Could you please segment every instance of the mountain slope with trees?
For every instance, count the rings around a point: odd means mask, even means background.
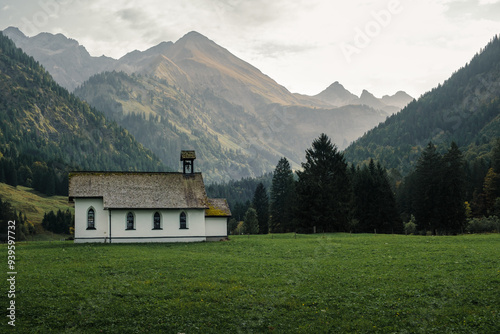
[[[496,35],[486,47],[473,57],[471,61],[452,75],[449,79],[407,106],[398,113],[390,117],[349,146],[345,151],[346,160],[354,164],[367,163],[373,158],[387,168],[396,168],[405,175],[414,167],[420,154],[430,141],[437,145],[438,152],[444,153],[453,140],[463,152],[465,159],[470,162],[488,156],[494,146],[495,138],[500,137],[500,39]]]
[[[0,181],[15,186],[19,184],[33,188],[48,195],[59,194],[67,194],[67,170],[140,170],[157,171],[165,168],[155,155],[140,144],[124,129],[106,119],[104,115],[58,85],[39,63],[16,47],[12,41],[0,34]]]

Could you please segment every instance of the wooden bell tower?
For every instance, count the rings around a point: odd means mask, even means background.
[[[194,161],[196,158],[195,151],[193,150],[185,150],[181,151],[180,159],[183,163],[183,174],[187,175],[192,174],[194,174]]]

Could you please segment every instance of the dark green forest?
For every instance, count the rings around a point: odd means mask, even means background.
[[[257,231],[264,234],[269,233],[295,232],[304,233],[335,232],[446,234],[500,231],[499,219],[500,215],[500,139],[496,140],[488,162],[488,172],[484,176],[480,187],[475,188],[473,193],[467,192],[467,188],[474,188],[475,181],[467,175],[467,165],[463,155],[456,143],[452,142],[446,153],[440,154],[430,141],[418,159],[415,168],[405,177],[395,170],[390,173],[379,163],[371,159],[369,163],[356,166],[347,164],[344,155],[323,133],[306,152],[306,162],[302,163],[302,170],[294,174],[286,158],[280,160],[272,176],[271,185],[266,187],[256,178],[209,186],[207,190],[209,196],[230,196],[233,189],[238,189],[239,201],[230,202],[233,218],[229,228],[235,230],[237,221],[256,215],[255,219],[258,223],[258,228],[244,227],[242,231]],[[267,203],[263,210],[262,203]]]

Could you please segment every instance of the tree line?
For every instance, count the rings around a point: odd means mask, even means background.
[[[306,158],[301,171],[293,172],[286,158],[280,159],[273,174],[271,186],[267,191],[262,181],[257,184],[252,200],[233,206],[242,222],[232,218],[228,229],[234,233],[274,233],[291,232],[308,233],[331,232],[387,233],[453,234],[482,230],[478,225],[490,226],[486,230],[500,229],[497,217],[500,213],[500,139],[492,152],[492,163],[481,189],[476,189],[473,198],[468,201],[467,190],[468,177],[465,160],[458,146],[453,141],[445,154],[438,153],[435,145],[429,143],[420,156],[414,170],[404,178],[395,170],[388,171],[380,164],[373,161],[361,166],[348,165],[343,155],[326,135],[322,134],[312,143],[312,147],[306,150]],[[246,211],[241,217],[241,206]]]
[[[15,239],[17,241],[21,241],[26,240],[28,236],[36,234],[35,226],[27,219],[26,215],[21,212],[17,212],[12,206],[10,202],[3,200],[0,196],[0,241],[3,242],[7,241],[9,221],[15,221]]]

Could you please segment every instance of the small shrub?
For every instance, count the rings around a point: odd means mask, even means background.
[[[466,230],[469,233],[484,233],[493,232],[495,233],[500,231],[500,219],[496,216],[489,216],[491,217],[473,218],[468,220]]]
[[[406,223],[404,224],[404,228],[405,234],[415,234],[417,230],[417,226],[415,222],[415,218],[412,214],[410,220]]]

